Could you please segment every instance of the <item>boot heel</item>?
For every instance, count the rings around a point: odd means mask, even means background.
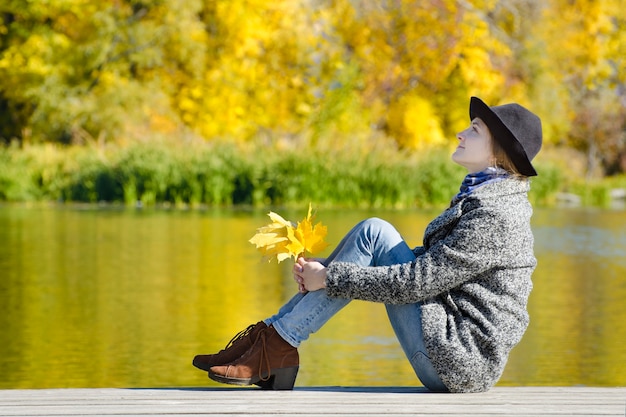
[[[295,382],[299,368],[299,366],[295,366],[293,367],[276,369],[275,372],[268,381],[262,382],[263,385],[259,384],[263,389],[280,390],[292,390],[295,384]]]

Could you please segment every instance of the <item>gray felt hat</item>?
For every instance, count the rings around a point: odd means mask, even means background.
[[[538,175],[531,162],[540,150],[542,143],[542,130],[540,118],[536,115],[520,105],[514,103],[490,107],[477,97],[471,97],[469,111],[471,120],[478,117],[487,125],[493,137],[502,147],[520,173],[526,176],[535,176]]]

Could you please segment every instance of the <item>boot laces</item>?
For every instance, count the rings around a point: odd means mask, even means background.
[[[261,338],[262,348],[262,352],[260,356],[259,363],[259,379],[264,382],[269,380],[271,377],[271,370],[269,356],[267,351],[266,342],[266,332],[262,332],[258,337]],[[263,378],[263,367],[264,361],[266,366],[267,371],[267,377]]]
[[[248,335],[249,335],[252,330],[255,326],[255,324],[251,324],[245,329],[236,334],[233,338],[229,341],[224,349],[225,350],[232,346]]]

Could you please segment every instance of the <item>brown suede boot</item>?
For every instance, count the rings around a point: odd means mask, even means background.
[[[195,356],[192,363],[195,367],[208,372],[211,367],[218,365],[224,365],[236,360],[244,354],[254,343],[259,333],[263,330],[267,328],[266,324],[262,321],[249,326],[245,329],[241,331],[233,337],[223,350],[215,354],[203,355],[199,355]]]
[[[218,382],[236,385],[258,385],[265,389],[284,390],[289,390],[293,389],[299,366],[299,355],[297,349],[284,340],[273,327],[269,326],[260,333],[254,345],[240,358],[227,365],[215,366],[209,370],[209,378]]]

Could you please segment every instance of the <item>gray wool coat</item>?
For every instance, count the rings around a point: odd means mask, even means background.
[[[526,180],[507,179],[479,187],[473,193],[445,211],[431,222],[425,230],[423,246],[413,249],[417,259],[409,263],[387,266],[362,267],[349,263],[332,263],[328,266],[326,283],[328,296],[333,296],[393,304],[422,303],[422,324],[425,344],[430,358],[441,379],[451,392],[480,392],[490,389],[500,378],[511,350],[521,339],[528,325],[527,301],[532,287],[531,275],[536,265],[530,221],[532,210],[527,197],[530,183]]]

